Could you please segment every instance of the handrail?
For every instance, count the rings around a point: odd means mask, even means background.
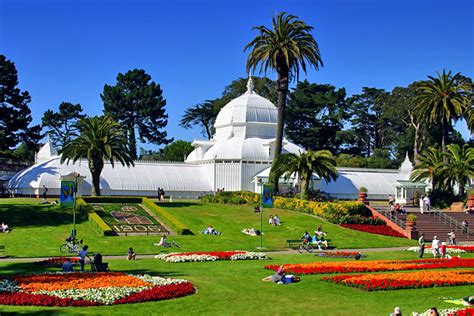
[[[377,211],[393,222],[399,226],[404,229],[406,229],[406,223],[403,221],[392,215],[390,211],[385,210],[381,209],[376,209]]]
[[[444,220],[444,224],[448,224],[449,221],[449,225],[451,228],[454,224],[454,229],[457,230],[461,230],[462,235],[467,234],[465,235],[470,236],[472,234],[472,230],[468,227],[464,227],[460,222],[448,215],[446,213],[439,210],[430,210],[429,214],[433,214],[433,216],[438,216],[439,220],[439,221]]]

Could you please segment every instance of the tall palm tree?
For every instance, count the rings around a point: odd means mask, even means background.
[[[437,77],[428,76],[429,80],[422,82],[417,90],[416,104],[415,111],[417,115],[427,121],[428,124],[441,123],[442,133],[442,142],[441,146],[443,153],[447,153],[446,144],[448,129],[453,119],[459,119],[467,110],[470,105],[470,100],[469,96],[472,91],[472,84],[464,77],[459,73],[452,75],[451,71],[447,72],[443,69],[442,75],[437,72]]]
[[[317,174],[322,179],[328,182],[337,179],[338,175],[336,167],[336,161],[332,154],[327,150],[322,150],[320,151],[310,151],[302,153],[299,156],[293,153],[280,155],[274,162],[271,169],[270,177],[278,179],[281,175],[285,175],[285,178],[289,178],[293,173],[297,173],[301,192],[300,199],[307,199],[308,191],[308,187],[313,173]]]
[[[414,167],[410,179],[414,181],[419,181],[430,180],[434,189],[443,189],[443,166],[444,168],[443,159],[443,155],[441,151],[437,148],[433,147],[428,147],[430,148],[418,156],[418,163]]]
[[[443,166],[443,173],[452,186],[455,182],[458,187],[458,194],[461,199],[464,195],[465,189],[466,184],[468,184],[471,178],[474,178],[474,148],[466,144],[462,147],[457,144],[451,144],[447,146],[448,151],[445,155],[447,156],[448,160],[448,164]]]
[[[323,65],[318,45],[311,33],[313,27],[307,25],[296,16],[281,12],[272,18],[272,29],[262,26],[253,27],[260,33],[254,39],[245,46],[245,51],[250,50],[247,61],[247,71],[254,70],[260,65],[259,71],[266,73],[269,69],[277,72],[277,104],[278,108],[277,129],[275,152],[275,159],[281,154],[286,103],[287,96],[290,80],[299,77],[300,68],[306,74],[307,65],[316,69]],[[274,181],[275,186],[278,187],[278,181]]]
[[[116,161],[128,166],[134,165],[127,143],[124,131],[119,127],[121,126],[109,116],[97,116],[85,118],[79,121],[78,126],[80,134],[78,137],[63,147],[62,152],[61,162],[72,160],[74,162],[85,157],[88,161],[89,169],[92,176],[92,196],[100,196],[100,176],[104,166],[104,161],[109,161],[113,167]]]

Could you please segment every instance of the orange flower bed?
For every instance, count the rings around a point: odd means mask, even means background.
[[[144,287],[149,285],[149,284],[135,277],[126,275],[120,272],[110,272],[106,273],[78,273],[55,274],[29,275],[17,276],[12,278],[17,284],[20,287],[27,292],[35,292],[43,290],[50,291],[72,289],[70,288],[79,289],[101,288],[110,287],[121,287],[125,286],[130,287]],[[105,278],[103,274],[107,274]]]
[[[343,285],[360,288],[368,291],[381,290],[389,290],[407,288],[420,288],[440,286],[452,286],[459,285],[474,284],[474,270],[456,270],[452,271],[429,271],[402,273],[376,274],[350,275],[323,277],[321,280],[332,282]]]

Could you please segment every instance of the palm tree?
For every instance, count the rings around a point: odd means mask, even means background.
[[[336,167],[336,161],[332,154],[327,150],[323,150],[319,151],[310,151],[302,153],[299,156],[293,153],[280,155],[273,163],[270,174],[270,178],[274,178],[278,179],[282,174],[288,179],[293,173],[297,173],[301,191],[301,199],[307,199],[308,191],[308,187],[313,173],[317,174],[322,179],[328,182],[337,178],[338,174]]]
[[[97,116],[85,118],[79,121],[78,126],[80,135],[72,141],[63,147],[62,152],[61,162],[73,160],[73,163],[82,158],[86,158],[88,161],[89,169],[92,176],[92,196],[100,196],[100,176],[104,166],[104,161],[109,161],[113,168],[115,160],[126,166],[134,165],[127,143],[124,131],[119,127],[121,126],[109,116]]]
[[[273,70],[277,72],[277,104],[278,108],[277,129],[275,152],[275,159],[281,154],[282,146],[284,119],[288,89],[290,80],[299,77],[300,68],[306,73],[307,65],[313,67],[317,70],[323,63],[320,55],[319,46],[311,34],[313,27],[307,25],[296,16],[281,12],[277,16],[272,18],[272,29],[262,26],[253,27],[260,33],[254,39],[245,46],[245,51],[250,50],[247,61],[247,71],[254,70],[260,65],[260,71],[265,73],[269,70]],[[278,179],[273,179],[275,186],[278,187]]]
[[[444,68],[442,74],[437,73],[437,77],[428,76],[429,80],[423,81],[417,89],[416,104],[415,111],[418,116],[425,120],[431,125],[435,123],[441,123],[442,133],[442,142],[441,146],[443,153],[446,153],[446,144],[448,129],[453,119],[458,119],[467,112],[468,107],[471,106],[469,96],[472,91],[472,86],[467,79],[459,73],[452,75],[450,70],[447,74]]]
[[[414,181],[423,181],[427,179],[431,181],[433,189],[442,189],[444,184],[443,179],[443,155],[441,151],[437,148],[429,147],[430,148],[418,156],[418,163],[414,167],[410,179]]]
[[[455,183],[458,185],[458,194],[461,199],[464,195],[465,189],[466,184],[469,183],[470,179],[474,177],[474,148],[466,144],[461,147],[457,144],[451,144],[447,146],[448,151],[445,155],[447,156],[448,160],[448,164],[444,165],[443,172],[448,182],[450,182],[451,186]]]

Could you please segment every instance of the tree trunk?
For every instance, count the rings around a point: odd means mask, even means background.
[[[203,124],[205,128],[205,130],[209,141],[211,139],[212,135],[210,131],[210,127],[208,125],[204,124]]]
[[[131,158],[134,160],[137,160],[137,149],[135,133],[135,129],[133,125],[130,127],[129,128],[129,146]]]
[[[445,154],[447,151],[446,147],[447,131],[447,127],[445,122],[443,120],[442,125],[442,143],[441,145],[443,154]],[[443,159],[443,161],[446,165],[447,161],[447,157],[444,156]]]
[[[415,164],[419,163],[419,158],[418,160],[419,152],[420,147],[421,149],[420,132],[420,123],[415,123],[415,120],[413,114],[410,114],[411,125],[413,126],[415,131],[413,148],[414,156],[414,160]]]
[[[92,184],[91,196],[99,196],[101,195],[100,190],[100,176],[103,169],[104,164],[101,158],[99,159],[95,159],[89,160],[89,167],[92,177]]]
[[[288,77],[289,73],[287,69],[281,69],[278,71],[277,90],[278,97],[277,100],[277,108],[278,112],[277,121],[277,126],[276,137],[275,150],[273,160],[274,161],[279,157],[282,151],[282,145],[284,125],[284,120],[286,105],[286,100],[288,89],[289,81]],[[278,179],[271,179],[274,185],[275,192],[279,191],[278,190]]]
[[[461,179],[463,178],[459,178],[457,182],[459,187],[458,190],[458,194],[460,198],[463,198],[464,194],[464,188],[465,184],[463,180]]]
[[[309,182],[308,178],[300,178],[300,191],[301,189],[300,198],[303,200],[307,200],[308,196],[308,182]]]

